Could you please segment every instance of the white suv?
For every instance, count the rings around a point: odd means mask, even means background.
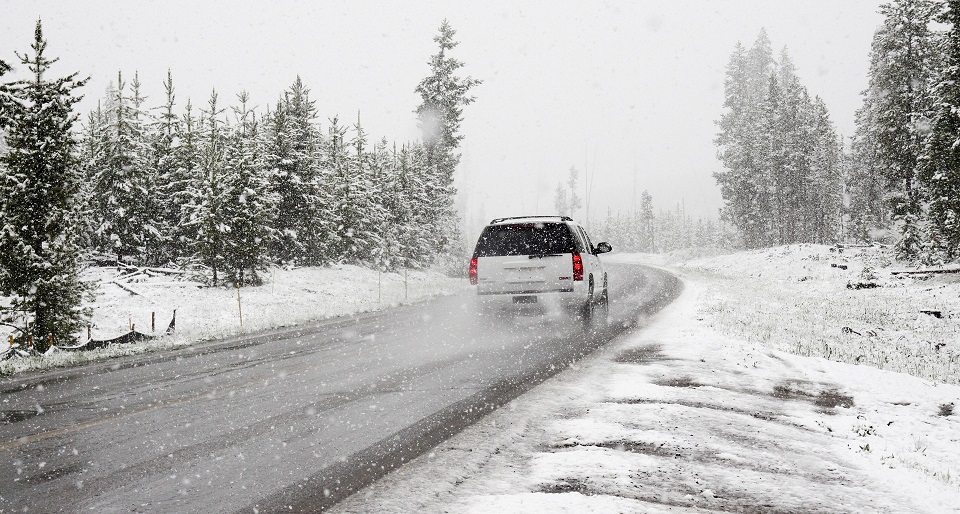
[[[478,299],[484,310],[514,307],[521,308],[540,307],[543,311],[560,310],[572,310],[587,324],[593,325],[598,321],[605,323],[608,312],[607,274],[598,255],[612,251],[611,246],[606,241],[593,246],[586,232],[568,216],[538,216],[493,219],[483,230],[477,243],[469,268],[470,283],[477,286]]]

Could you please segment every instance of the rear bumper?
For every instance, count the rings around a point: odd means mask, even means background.
[[[494,296],[498,295],[502,296],[517,295],[545,295],[569,293],[574,293],[575,289],[572,287],[550,291],[532,290],[519,290],[502,292],[498,291],[480,291],[478,288],[478,296]]]
[[[575,309],[584,305],[589,300],[585,287],[583,291],[569,290],[545,292],[537,291],[513,291],[509,293],[487,293],[478,291],[476,298],[480,308],[488,310],[514,309],[521,310],[537,310],[545,312]]]

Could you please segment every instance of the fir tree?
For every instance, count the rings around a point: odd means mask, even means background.
[[[209,99],[207,110],[203,111],[203,127],[199,144],[199,179],[190,192],[190,199],[186,207],[189,214],[187,223],[193,230],[196,235],[192,242],[193,259],[212,270],[212,284],[219,284],[222,277],[220,273],[225,267],[225,249],[227,234],[230,229],[227,220],[225,208],[227,192],[227,183],[224,167],[225,134],[220,116],[225,111],[217,106],[218,96],[214,89]]]
[[[719,157],[725,168],[714,174],[725,202],[723,216],[740,230],[748,248],[756,248],[766,243],[767,214],[769,210],[761,163],[761,147],[760,110],[765,94],[760,82],[768,80],[770,66],[769,43],[764,32],[749,52],[741,44],[737,44],[726,70],[724,111],[718,123],[720,130],[715,142],[719,149]],[[763,82],[768,89],[769,83]]]
[[[13,99],[10,94],[6,85],[0,84],[0,135],[9,123],[10,115],[8,108],[12,105]],[[0,78],[13,68],[4,61],[0,59]]]
[[[825,104],[819,96],[813,100],[813,152],[811,159],[810,193],[806,202],[806,208],[809,213],[809,233],[806,241],[821,244],[835,243],[839,236],[842,204],[843,200],[842,189],[844,163],[841,139],[837,135]]]
[[[358,120],[354,127],[354,137],[350,143],[354,150],[352,159],[348,159],[347,173],[351,191],[349,210],[353,212],[349,221],[343,218],[341,219],[350,235],[344,234],[344,240],[350,239],[350,243],[344,246],[343,260],[357,264],[368,263],[375,259],[374,253],[381,247],[382,243],[376,230],[376,221],[385,217],[385,211],[380,202],[379,189],[374,179],[376,171],[373,167],[373,155],[367,149],[367,136],[361,125],[358,114]]]
[[[146,253],[146,247],[155,239],[156,231],[150,216],[151,202],[149,198],[153,185],[148,146],[145,131],[145,115],[142,110],[143,99],[139,95],[139,89],[135,87],[131,98],[123,92],[127,88],[119,72],[116,88],[111,90],[108,128],[104,133],[102,160],[97,167],[94,192],[97,200],[97,236],[102,248],[115,254],[118,260],[142,261]]]
[[[877,92],[868,90],[863,93],[865,103],[857,111],[855,117],[856,130],[850,142],[850,153],[846,161],[844,181],[847,195],[846,211],[849,225],[849,237],[858,242],[870,242],[873,234],[890,226],[890,212],[886,198],[887,186],[886,181],[880,169],[877,154],[878,145],[875,131],[877,112]]]
[[[898,0],[882,6],[880,11],[885,17],[883,24],[875,33],[871,49],[868,90],[863,94],[870,99],[871,114],[868,138],[875,143],[875,153],[872,157],[886,184],[893,220],[900,226],[901,238],[897,245],[898,253],[901,257],[915,256],[919,251],[920,243],[918,224],[922,215],[922,199],[916,173],[925,133],[929,124],[930,104],[928,92],[933,80],[937,51],[937,38],[929,25],[940,6],[934,0]]]
[[[840,199],[840,148],[825,108],[820,100],[813,101],[799,79],[786,49],[782,50],[779,64],[771,56],[769,38],[762,32],[749,52],[737,44],[727,68],[724,111],[718,123],[720,131],[715,141],[720,150],[719,157],[725,169],[714,173],[725,202],[722,217],[738,229],[744,243],[748,248],[800,242],[823,242],[833,238],[836,232]],[[693,229],[683,233],[692,237]]]
[[[648,191],[644,190],[641,194],[641,199],[639,217],[638,221],[639,223],[638,231],[642,234],[638,242],[638,251],[654,253],[658,253],[654,230],[654,211],[652,197]]]
[[[49,341],[64,343],[83,325],[84,317],[81,306],[86,287],[79,279],[81,260],[78,195],[80,188],[80,164],[76,157],[77,143],[71,130],[77,119],[71,109],[80,99],[74,92],[87,81],[77,78],[77,72],[58,79],[48,79],[49,68],[58,60],[45,57],[47,42],[43,37],[41,23],[38,19],[32,45],[33,55],[18,56],[31,73],[31,78],[5,84],[4,91],[13,101],[4,106],[4,117],[8,123],[6,138],[8,150],[0,159],[0,291],[12,298],[11,309],[4,316],[8,322],[15,322],[19,312],[27,315],[30,327],[21,334],[21,339],[30,337],[40,351],[46,350]]]
[[[320,187],[324,180],[321,159],[322,138],[316,123],[316,111],[315,102],[309,98],[309,91],[298,76],[294,83],[268,119],[264,161],[271,173],[271,189],[279,198],[276,227],[279,237],[275,240],[273,254],[282,262],[298,262],[302,264],[320,264],[328,261],[331,233],[329,211],[330,202],[326,191]]]
[[[162,207],[156,192],[159,184],[158,158],[154,153],[155,147],[153,141],[158,137],[154,129],[156,124],[144,106],[146,98],[141,95],[141,83],[136,72],[131,84],[131,114],[135,140],[135,172],[134,179],[139,188],[141,206],[136,211],[141,229],[139,254],[143,263],[153,265],[161,264],[164,260],[166,247],[165,240],[167,236],[164,229]]]
[[[184,204],[183,191],[188,189],[191,177],[183,174],[187,170],[179,165],[178,152],[181,119],[174,111],[175,103],[175,92],[172,77],[172,72],[168,70],[167,77],[163,83],[165,91],[165,102],[159,109],[160,113],[153,128],[152,147],[152,167],[155,171],[156,186],[154,198],[157,208],[155,215],[158,232],[162,235],[161,246],[156,256],[156,261],[168,261],[184,255],[177,240],[181,218],[180,208]]]
[[[459,132],[463,117],[462,108],[476,100],[469,91],[483,82],[472,77],[460,78],[458,72],[465,64],[447,54],[459,44],[453,39],[456,33],[445,19],[441,25],[439,33],[434,39],[440,50],[429,59],[430,74],[419,83],[415,90],[421,97],[422,102],[416,110],[423,137],[426,167],[435,182],[436,196],[432,205],[437,216],[437,228],[443,230],[437,242],[443,247],[458,240],[453,200],[456,191],[453,186],[453,175],[460,160],[458,149],[464,136]]]
[[[950,261],[960,258],[960,143],[960,63],[960,0],[948,0],[946,10],[937,20],[950,26],[943,43],[945,62],[937,83],[933,90],[934,105],[930,130],[921,165],[921,175],[926,185],[929,202],[929,227],[927,237],[931,251],[924,257],[929,261]]]
[[[359,252],[357,236],[356,231],[362,222],[363,214],[359,206],[360,186],[355,179],[353,169],[355,165],[348,154],[346,141],[347,127],[340,125],[338,117],[331,118],[324,149],[325,167],[329,173],[328,183],[331,189],[335,215],[330,226],[334,228],[332,243],[330,250],[332,257],[340,261],[352,261]]]
[[[203,180],[201,162],[201,140],[200,129],[203,121],[194,116],[192,102],[188,99],[184,112],[175,128],[175,139],[178,143],[173,149],[173,160],[176,167],[173,176],[163,181],[163,187],[160,191],[171,219],[178,219],[177,223],[171,230],[170,252],[174,259],[190,257],[193,253],[193,244],[197,239],[197,226],[191,222],[193,193],[198,190]]]
[[[255,115],[248,107],[249,96],[245,91],[237,95],[241,105],[234,109],[237,122],[227,136],[223,161],[224,178],[226,189],[222,206],[224,223],[230,229],[224,231],[223,264],[226,274],[226,280],[239,286],[258,285],[262,282],[259,273],[269,266],[269,251],[273,232],[272,223],[275,216],[275,198],[269,191],[269,180],[258,151],[258,126]]]

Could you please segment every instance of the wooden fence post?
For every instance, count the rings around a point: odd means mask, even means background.
[[[240,324],[241,328],[243,326],[242,309],[241,297],[240,290],[240,286],[238,282],[237,284],[235,284],[237,290],[238,310],[239,314]]]

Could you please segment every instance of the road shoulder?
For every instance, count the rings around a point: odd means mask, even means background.
[[[960,387],[932,383],[897,373],[778,352],[716,334],[697,317],[703,301],[701,284],[688,281],[680,298],[654,318],[648,327],[620,337],[592,355],[409,464],[338,505],[338,512],[378,512],[441,511],[469,512],[549,510],[574,512],[743,510],[829,512],[860,511],[948,512],[960,505],[956,469],[959,426],[955,416],[939,416],[935,406],[960,397]]]

